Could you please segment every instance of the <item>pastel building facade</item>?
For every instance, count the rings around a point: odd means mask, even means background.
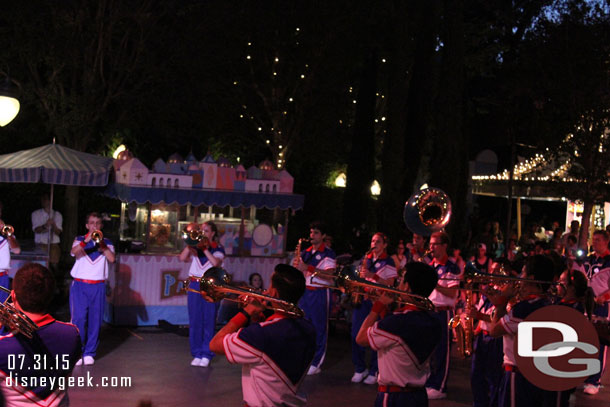
[[[166,162],[159,158],[154,162],[151,171],[137,158],[125,160],[116,160],[114,165],[117,183],[142,187],[165,188],[212,189],[231,191],[239,191],[259,193],[283,193],[290,194],[293,190],[294,178],[285,170],[277,171],[270,161],[262,161],[259,166],[251,166],[247,170],[240,164],[234,168],[226,158],[219,157],[217,161],[208,153],[201,161],[197,161],[191,152],[185,160],[177,154],[171,155]]]

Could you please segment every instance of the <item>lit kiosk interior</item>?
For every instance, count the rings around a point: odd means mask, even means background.
[[[226,255],[223,266],[236,282],[247,282],[250,274],[256,272],[262,275],[266,287],[276,264],[285,262],[287,225],[291,212],[303,208],[304,196],[292,194],[293,179],[287,171],[276,171],[268,160],[246,170],[241,164],[233,169],[227,160],[220,158],[216,161],[209,155],[199,162],[191,155],[185,160],[174,154],[166,162],[157,159],[151,171],[136,158],[115,161],[116,183],[108,187],[107,194],[121,201],[120,237],[116,272],[109,275],[110,292],[107,297],[108,308],[105,317],[106,322],[118,325],[157,325],[159,320],[181,325],[188,324],[186,296],[182,291],[182,281],[187,280],[190,263],[179,262],[178,256],[184,245],[183,230],[191,222],[203,223],[209,220],[214,221],[218,228],[220,243],[225,249]]]

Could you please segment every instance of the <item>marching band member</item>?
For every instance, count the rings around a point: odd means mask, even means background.
[[[496,311],[492,319],[491,328],[491,336],[503,338],[504,362],[504,373],[498,395],[498,407],[505,407],[517,406],[522,407],[539,407],[543,405],[557,405],[560,392],[552,392],[541,389],[529,382],[518,370],[513,349],[518,324],[535,311],[552,303],[545,296],[547,287],[543,287],[538,283],[528,283],[526,279],[521,285],[520,294],[524,299],[516,304],[507,312],[508,300],[516,294],[514,285],[510,284],[504,287],[501,294],[489,294],[490,299],[496,307]],[[551,259],[543,255],[534,255],[528,259],[524,269],[526,278],[543,281],[552,282],[554,277],[554,265]]]
[[[319,221],[311,222],[309,235],[311,246],[293,260],[293,266],[304,274],[306,281],[306,290],[299,303],[299,307],[305,312],[306,318],[310,319],[316,329],[316,353],[307,374],[311,375],[320,373],[326,352],[328,331],[328,322],[330,306],[330,280],[319,274],[321,272],[328,274],[334,272],[336,265],[336,256],[333,250],[325,246],[326,230],[325,225]]]
[[[608,232],[604,230],[597,230],[593,233],[592,246],[594,251],[586,260],[584,264],[585,273],[590,281],[594,275],[601,272],[610,273],[610,251],[607,246],[610,240],[610,236]],[[591,376],[585,380],[585,386],[583,390],[585,394],[594,395],[598,393],[601,383],[601,377],[603,376],[606,366],[606,359],[608,347],[602,343],[600,343],[599,359],[601,368],[600,372]],[[593,310],[593,315],[599,317],[607,319],[610,314],[610,290],[595,297],[595,306]]]
[[[70,254],[76,258],[71,274],[73,281],[71,286],[69,299],[72,323],[78,327],[81,337],[83,349],[83,356],[76,365],[93,365],[99,343],[99,333],[101,328],[105,303],[105,281],[108,276],[108,263],[115,263],[114,247],[109,239],[103,238],[97,243],[92,238],[93,232],[103,229],[103,222],[100,214],[93,212],[86,216],[86,224],[87,234],[83,236],[76,236]]]
[[[466,315],[479,321],[475,333],[470,378],[473,397],[473,407],[485,407],[490,406],[490,401],[493,400],[497,393],[503,373],[502,365],[503,357],[503,343],[501,338],[491,336],[491,316],[495,308],[489,299],[485,294],[481,294],[478,303],[472,306],[471,310],[466,310]]]
[[[187,302],[189,318],[189,339],[191,354],[194,358],[191,362],[191,366],[207,367],[214,355],[209,346],[210,341],[214,335],[218,302],[212,303],[205,300],[199,292],[200,288],[199,280],[208,269],[221,266],[225,255],[224,248],[218,244],[218,229],[214,222],[208,221],[202,225],[203,238],[196,247],[186,245],[179,257],[180,261],[186,262],[192,258],[189,274],[189,289],[196,290],[187,292]]]
[[[363,259],[359,276],[372,282],[389,286],[393,286],[397,273],[394,261],[387,253],[388,238],[385,234],[378,232],[373,235],[369,252]],[[365,358],[366,349],[357,343],[356,338],[362,324],[369,314],[372,307],[372,303],[369,299],[365,298],[352,310],[352,325],[351,329],[352,347],[352,361],[355,368],[355,372],[351,379],[352,382],[358,383],[364,380],[364,384],[375,384],[377,381],[377,355],[374,351],[371,356],[370,368],[367,370]]]
[[[0,233],[0,285],[8,289],[9,287],[10,279],[8,273],[10,269],[11,253],[16,254],[20,254],[21,249],[14,235],[5,235]],[[0,291],[0,302],[4,302],[9,295],[3,291]],[[0,231],[4,229],[5,225],[1,219],[0,222]]]
[[[53,298],[55,283],[52,273],[44,267],[35,263],[27,263],[19,269],[15,275],[11,294],[14,306],[17,310],[22,312],[39,327],[31,339],[20,333],[10,333],[0,336],[0,405],[9,407],[42,406],[53,407],[69,405],[67,390],[56,384],[60,381],[68,379],[81,353],[81,341],[77,327],[71,324],[57,321],[48,313],[48,308]],[[15,363],[16,356],[19,362]]]
[[[299,318],[280,312],[275,313],[264,322],[252,324],[245,327],[253,316],[265,309],[257,302],[248,304],[224,327],[216,334],[210,343],[210,348],[214,353],[226,355],[229,362],[243,365],[242,370],[242,389],[245,406],[254,407],[293,407],[305,405],[306,397],[299,392],[299,388],[312,361],[316,347],[315,342],[317,334],[311,322],[303,318]],[[298,302],[305,291],[305,278],[300,271],[288,265],[278,264],[272,276],[268,295],[294,304]]]
[[[378,321],[381,315],[386,313],[387,305],[393,301],[389,296],[383,295],[375,303],[362,325],[357,335],[357,343],[363,346],[369,346],[378,353],[379,372],[377,397],[375,403],[375,407],[428,407],[428,397],[424,386],[430,373],[430,358],[441,339],[441,332],[445,329],[431,311],[421,310],[411,305],[407,305]],[[420,262],[411,262],[406,265],[406,271],[398,289],[425,297],[429,295],[437,284],[437,275],[433,268]]]
[[[588,281],[585,275],[581,271],[573,269],[567,269],[562,272],[559,282],[566,288],[565,293],[560,293],[561,299],[557,304],[567,306],[576,310],[584,314],[585,310],[584,301],[587,290]],[[575,392],[576,388],[562,391],[560,397],[560,406],[568,406],[571,395]]]
[[[431,258],[427,255],[426,246],[426,239],[424,236],[414,233],[412,239],[412,243],[407,245],[410,252],[411,257],[411,261],[423,262],[429,265]]]
[[[406,265],[410,260],[411,256],[402,238],[398,243],[396,250],[396,254],[392,255],[393,260],[397,271],[398,276],[402,276]]]
[[[444,278],[450,280],[439,280],[437,285],[430,295],[430,299],[436,308],[435,316],[444,328],[431,365],[431,374],[426,383],[426,389],[429,399],[441,399],[446,397],[446,388],[449,372],[451,339],[450,334],[449,322],[452,317],[458,293],[453,287],[459,286],[460,271],[457,265],[448,259],[447,249],[449,244],[449,236],[444,232],[436,232],[431,235],[430,246],[433,257],[431,265],[436,271],[439,279]]]

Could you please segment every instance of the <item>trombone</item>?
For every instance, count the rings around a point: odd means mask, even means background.
[[[204,274],[199,280],[200,287],[199,291],[189,288],[189,280],[183,281],[184,290],[188,292],[193,292],[202,295],[206,301],[215,302],[224,299],[241,303],[245,303],[245,301],[239,298],[235,299],[226,296],[232,294],[254,298],[260,301],[265,308],[284,313],[297,317],[303,317],[304,313],[297,305],[280,299],[259,293],[251,289],[238,287],[230,284],[231,280],[231,276],[223,269],[219,267],[212,267],[204,273]]]
[[[386,293],[394,296],[396,303],[400,305],[411,305],[421,310],[434,311],[435,307],[429,299],[418,295],[381,284],[371,282],[358,276],[354,270],[343,268],[337,275],[328,277],[334,277],[336,286],[331,288],[338,289],[353,297],[368,295],[373,301],[381,297],[382,293]]]
[[[566,288],[563,283],[555,281],[535,280],[526,278],[516,277],[500,274],[492,274],[484,273],[479,270],[469,261],[464,270],[464,278],[439,278],[439,281],[459,281],[463,283],[456,287],[447,287],[445,288],[460,290],[468,290],[476,292],[481,292],[496,293],[500,290],[490,287],[484,289],[480,287],[472,287],[478,284],[484,285],[499,284],[497,285],[508,284],[513,284],[518,292],[516,296],[520,295],[520,291],[523,283],[537,284],[543,286],[548,286],[547,291],[548,296],[559,297],[559,292],[566,292]]]
[[[15,308],[13,304],[8,302],[10,297],[10,296],[2,303],[0,303],[0,325],[6,328],[7,331],[20,333],[30,339],[32,338],[35,331],[39,328],[26,314]],[[11,291],[0,285],[0,290],[4,291],[10,294]]]

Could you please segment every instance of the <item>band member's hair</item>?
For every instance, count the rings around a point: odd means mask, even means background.
[[[327,234],[328,231],[326,226],[324,223],[324,222],[316,220],[317,221],[312,221],[309,226],[310,228],[311,229],[318,230],[322,233],[320,234]]]
[[[276,289],[280,299],[296,304],[305,292],[305,278],[302,272],[292,266],[285,264],[277,264],[271,278],[272,287]]]
[[[542,255],[535,255],[527,259],[525,266],[525,274],[530,277],[533,277],[533,279],[538,280],[552,282],[555,276],[555,266],[552,260],[548,256]],[[540,284],[540,288],[544,291],[544,290],[548,289],[549,285],[545,284]]]
[[[593,235],[600,235],[604,238],[603,239],[607,241],[610,240],[610,235],[607,231],[602,229],[598,229],[593,232]]]
[[[212,221],[207,221],[202,225],[208,225],[214,233],[214,235],[213,240],[216,241],[219,239],[218,233],[218,229],[216,224]]]
[[[444,232],[440,231],[432,234],[430,237],[431,238],[435,237],[435,238],[439,239],[441,244],[445,244],[450,245],[450,239],[448,234]]]
[[[384,244],[388,244],[389,242],[389,240],[386,234],[382,232],[376,232],[373,236],[373,237],[376,236],[376,235],[381,237],[383,241]]]
[[[403,281],[409,284],[410,291],[415,294],[425,297],[429,296],[436,286],[438,281],[438,276],[433,267],[421,262],[410,262],[406,264],[406,270],[403,279]]]
[[[554,251],[551,251],[547,256],[552,260],[555,268],[555,279],[559,279],[559,278],[563,272],[567,269],[567,264],[564,258]]]
[[[100,213],[96,212],[91,212],[87,214],[85,219],[87,223],[91,217],[95,217],[99,219],[103,219]]]
[[[41,265],[36,263],[27,263],[17,271],[13,280],[13,288],[16,299],[23,310],[27,312],[38,313],[45,313],[54,296],[55,282],[53,275],[48,269]]]

